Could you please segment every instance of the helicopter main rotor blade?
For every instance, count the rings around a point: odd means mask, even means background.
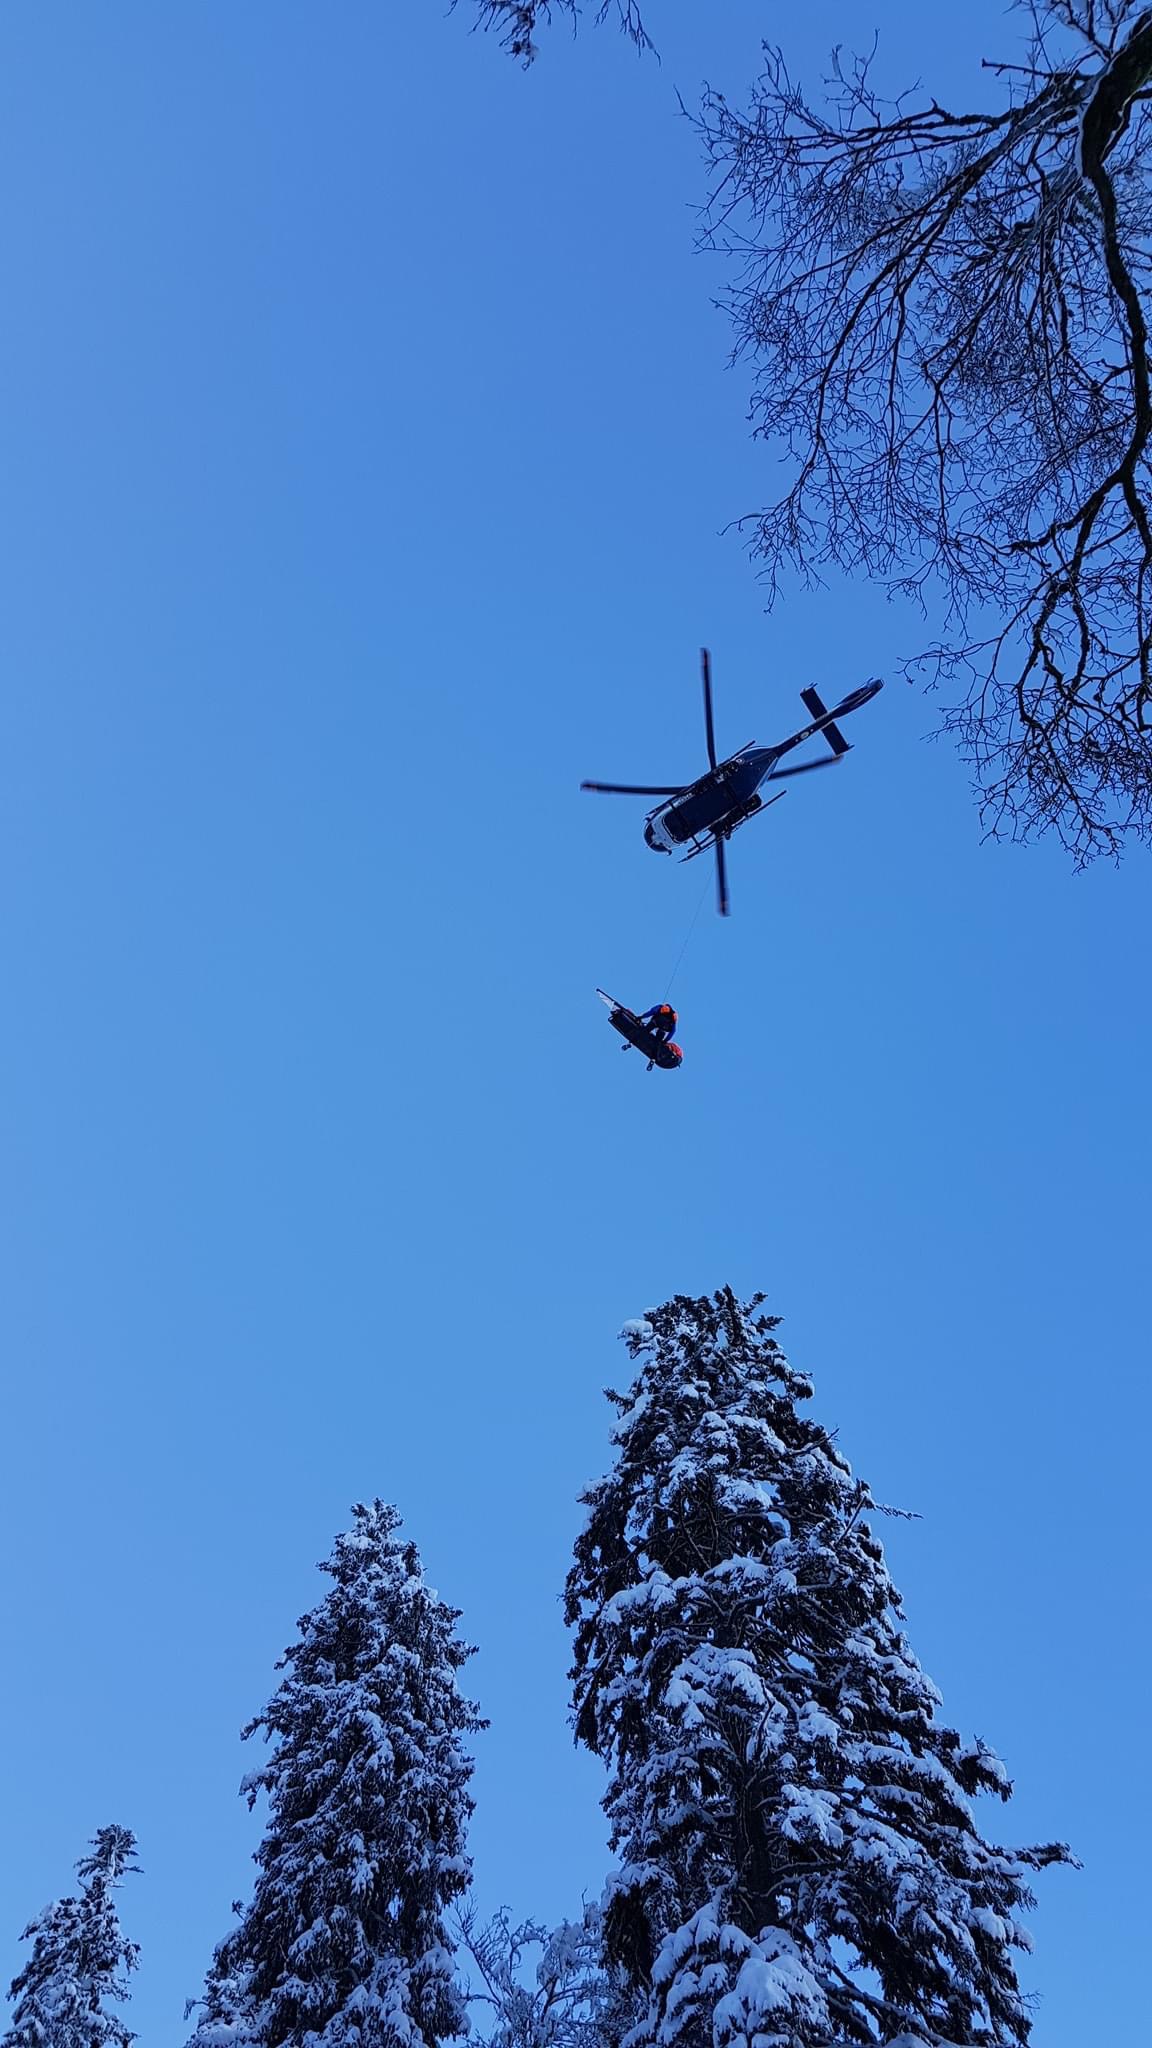
[[[715,842],[718,910],[721,916],[729,915],[730,905],[726,869],[725,844],[723,838],[717,838]]]
[[[645,796],[677,796],[683,794],[688,786],[658,786],[612,785],[594,781],[583,781],[580,786],[581,790],[605,793],[639,794]]]
[[[701,669],[703,686],[707,750],[710,768],[716,769],[717,761],[714,734],[710,663],[710,652],[706,648],[701,650]]]
[[[764,779],[769,780],[784,779],[814,770],[836,765],[842,756],[834,753],[787,768],[773,771]]]

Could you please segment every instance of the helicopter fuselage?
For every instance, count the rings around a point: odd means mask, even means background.
[[[643,835],[652,850],[670,853],[700,838],[728,832],[762,806],[757,790],[780,756],[782,749],[759,747],[752,743],[689,786],[687,790],[657,807],[647,818]]]

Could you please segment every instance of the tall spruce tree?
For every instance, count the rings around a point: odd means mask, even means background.
[[[113,1895],[123,1874],[134,1870],[135,1839],[131,1832],[114,1824],[100,1829],[91,1843],[92,1853],[78,1862],[79,1893],[51,1903],[25,1928],[22,1938],[34,1943],[29,1961],[13,1982],[9,1995],[15,2004],[13,2025],[3,2037],[2,2048],[127,2048],[136,2037],[109,2005],[128,1999],[127,1976],[137,1965],[139,1946],[123,1937]]]
[[[609,1889],[605,1950],[647,1994],[647,2017],[631,2038],[638,2048],[808,2048],[914,2039],[972,2044],[1024,2043],[1030,2026],[1012,1955],[1030,1944],[1017,1915],[1032,1904],[1025,1872],[1072,1859],[1063,1844],[1007,1852],[978,1833],[969,1802],[982,1791],[1006,1800],[1011,1788],[999,1759],[938,1721],[939,1697],[902,1636],[900,1602],[865,1514],[876,1505],[823,1430],[797,1411],[812,1385],[789,1366],[771,1334],[777,1323],[725,1289],[710,1299],[675,1298],[624,1333],[641,1370],[628,1396],[610,1395],[618,1410],[615,1469],[585,1497],[590,1511],[567,1586],[567,1617],[575,1629],[574,1700],[577,1734],[610,1768],[605,1804],[620,1865]]]
[[[473,1652],[454,1632],[459,1616],[425,1584],[416,1546],[400,1537],[396,1509],[379,1501],[355,1507],[353,1524],[321,1567],[335,1582],[323,1602],[299,1622],[300,1637],[280,1662],[289,1674],[244,1735],[260,1730],[276,1745],[267,1761],[244,1782],[250,1806],[263,1790],[271,1807],[254,1898],[218,1949],[208,1975],[194,2048],[229,2042],[272,2048],[291,2043],[327,2048],[430,2048],[467,2031],[464,1997],[456,1978],[444,1912],[466,1889],[471,1872],[466,1847],[472,1763],[460,1743],[485,1724],[457,1686],[457,1673]]]

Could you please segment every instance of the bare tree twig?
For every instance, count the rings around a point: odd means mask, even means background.
[[[755,362],[754,430],[787,452],[794,474],[785,496],[743,524],[773,596],[786,565],[816,583],[830,566],[862,571],[924,604],[933,586],[944,595],[944,633],[907,666],[933,683],[963,686],[942,717],[974,768],[990,832],[1022,839],[1051,829],[1081,862],[1152,833],[1152,380],[1147,310],[1152,254],[1152,190],[1148,176],[1152,10],[1131,0],[1027,0],[1028,61],[985,66],[1004,86],[1004,103],[986,112],[954,113],[936,102],[883,101],[872,83],[872,60],[835,57],[823,108],[810,106],[773,52],[744,113],[710,90],[697,120],[715,175],[703,239],[739,266],[727,298],[737,329],[736,353]]]
[[[554,10],[570,15],[574,28],[583,10],[583,0],[475,0],[478,28],[497,31],[505,49],[528,67],[539,53],[534,39],[539,26],[550,23]],[[621,28],[641,49],[653,50],[654,46],[646,32],[637,0],[599,0],[594,19],[601,24],[615,12]],[[454,9],[459,0],[450,0]]]

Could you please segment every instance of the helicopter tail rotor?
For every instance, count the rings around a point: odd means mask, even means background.
[[[837,758],[849,751],[849,744],[845,739],[836,721],[860,708],[874,697],[883,686],[882,680],[875,678],[846,697],[829,712],[815,688],[805,688],[799,693],[813,720],[820,721],[820,730]]]
[[[849,744],[836,724],[814,688],[807,688],[800,691],[801,698],[813,719],[828,721],[822,726],[822,733],[837,758],[849,750]]]

